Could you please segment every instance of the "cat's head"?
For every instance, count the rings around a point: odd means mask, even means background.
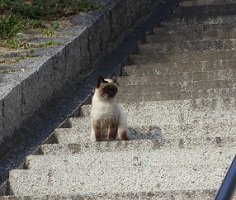
[[[100,97],[106,99],[110,99],[115,97],[118,91],[118,88],[116,84],[116,79],[104,79],[101,75],[98,79],[98,80],[97,84],[96,89]]]

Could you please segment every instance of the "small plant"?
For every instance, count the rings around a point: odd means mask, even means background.
[[[59,23],[52,23],[51,25],[54,29],[58,29],[59,27]]]
[[[52,37],[55,33],[53,31],[47,30],[43,30],[42,33],[43,36],[51,36]]]
[[[52,46],[57,45],[58,45],[58,42],[54,41],[49,41],[45,43],[41,46],[44,47]]]
[[[82,12],[86,12],[100,8],[99,6],[91,3],[87,0],[67,0],[65,1],[59,0],[2,0],[0,2],[0,45],[4,44],[3,40],[11,40],[15,37],[17,33],[23,30],[38,28],[45,28],[44,21],[51,21],[75,15],[82,11]],[[46,36],[52,36],[54,31],[46,30],[42,34]],[[51,26],[55,29],[59,29],[59,23],[51,23]]]

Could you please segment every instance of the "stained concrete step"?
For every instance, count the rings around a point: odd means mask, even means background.
[[[179,6],[183,7],[194,6],[199,6],[210,5],[214,5],[229,4],[236,3],[236,0],[182,0],[179,4]]]
[[[137,91],[140,93],[125,94],[127,95],[120,94],[118,100],[121,102],[133,102],[154,101],[158,101],[179,100],[191,100],[203,98],[226,98],[235,97],[236,88],[222,88],[221,89],[217,89],[199,90],[191,90],[163,92],[150,92],[150,93],[143,91]]]
[[[69,195],[63,196],[59,195],[59,196],[55,195],[55,196],[48,195],[39,197],[29,196],[20,197],[10,196],[0,197],[1,200],[73,200],[77,199],[82,200],[112,200],[110,199],[117,200],[131,200],[129,199],[136,200],[144,199],[147,200],[169,200],[173,198],[173,196],[176,200],[180,200],[187,199],[191,198],[191,200],[200,200],[204,199],[206,200],[210,200],[214,199],[217,193],[217,190],[173,190],[169,191],[161,191],[144,193],[142,192],[130,193],[132,192],[124,193],[108,193],[96,195],[95,194],[85,195]]]
[[[92,143],[88,142],[83,144],[74,143],[66,144],[45,144],[40,147],[40,152],[45,155],[56,155],[81,154],[85,153],[110,152],[114,152],[133,151],[137,150],[142,152],[143,151],[150,151],[169,148],[184,149],[182,148],[190,149],[204,147],[212,148],[221,147],[228,148],[232,148],[236,146],[236,137],[197,137],[195,138],[177,138],[153,140],[144,139],[124,141],[119,141],[107,142],[105,141],[97,143]]]
[[[142,122],[138,122],[143,125],[137,125],[136,123],[132,123],[128,117],[129,135],[130,140],[156,140],[165,139],[165,140],[178,138],[179,139],[187,140],[190,138],[194,140],[197,138],[201,138],[203,142],[209,138],[220,138],[224,137],[229,139],[234,145],[234,139],[230,137],[235,134],[235,126],[236,122],[232,120],[228,119],[220,119],[220,116],[214,118],[209,122],[204,122],[204,120],[207,121],[207,118],[202,117],[202,119],[192,119],[181,122],[181,120],[187,117],[183,114],[177,117],[181,118],[175,121],[179,120],[179,124],[170,124],[170,122],[161,121],[161,118],[151,124],[145,125],[145,120]],[[84,146],[89,147],[90,139],[91,126],[89,126],[91,120],[87,119],[85,123],[89,124],[88,125],[88,129],[84,129],[79,126],[82,124],[74,119],[75,127],[70,129],[57,129],[55,136],[59,144],[63,145],[74,144],[78,144],[74,146],[77,148],[81,145],[86,145]],[[163,116],[164,119],[167,116]],[[218,122],[220,124],[215,124]]]
[[[123,66],[122,71],[122,75],[125,76],[156,76],[154,75],[160,76],[160,74],[171,73],[173,74],[178,72],[179,73],[192,73],[196,72],[200,73],[202,72],[209,73],[214,70],[218,71],[225,70],[230,70],[234,71],[236,68],[236,60],[218,60],[216,61],[202,61],[190,62],[162,63],[154,63],[134,65],[127,65]],[[215,73],[217,72],[212,72]]]
[[[136,84],[134,82],[132,85],[122,86],[119,87],[120,94],[124,96],[125,95],[140,94],[145,94],[159,92],[170,92],[175,91],[173,92],[180,91],[192,91],[190,90],[197,91],[201,90],[218,89],[224,89],[222,88],[228,89],[232,88],[232,89],[236,88],[236,79],[228,80],[219,80],[199,81],[193,81],[173,82],[151,82],[152,79],[150,77],[151,81],[147,80],[146,82],[141,82],[141,81]]]
[[[207,146],[202,146],[198,148],[161,148],[157,150],[140,151],[137,145],[135,148],[129,151],[93,152],[85,152],[81,154],[59,155],[35,155],[27,156],[26,160],[25,167],[30,170],[51,170],[55,169],[62,170],[66,169],[88,171],[95,169],[105,170],[109,168],[114,168],[112,169],[121,168],[131,168],[134,166],[151,167],[155,167],[162,168],[166,166],[172,165],[181,166],[188,166],[195,165],[198,163],[204,163],[206,166],[211,164],[216,166],[220,163],[225,162],[230,163],[234,157],[236,150],[234,147],[230,148],[220,147],[211,148]]]
[[[230,24],[231,26],[236,23],[235,18],[236,20],[236,15],[232,15],[218,16],[219,15],[212,17],[200,17],[202,16],[188,18],[180,17],[170,17],[170,19],[161,22],[162,27],[163,26],[170,26],[168,27],[175,26],[184,27],[188,26],[201,25],[201,26],[206,25],[211,26],[216,24],[220,25],[220,24],[225,26],[226,25]]]
[[[175,105],[180,108],[181,107],[186,104],[187,104],[192,111],[217,111],[233,109],[233,111],[236,106],[236,102],[235,97],[228,97],[230,98],[225,97],[221,98],[220,97],[216,98],[202,98],[190,100],[174,100],[167,102],[156,102],[156,104],[161,105],[164,109],[166,105],[167,110],[169,105],[171,105],[171,106]],[[71,126],[73,126],[74,120],[82,120],[85,118],[83,117],[88,117],[90,116],[91,106],[89,103],[88,105],[84,105],[81,107],[80,114],[81,117],[76,118],[69,118],[70,127]],[[130,102],[120,102],[120,106],[127,108],[130,104]],[[134,106],[139,105],[144,103],[145,102],[138,103],[138,102],[132,105]],[[149,101],[148,103],[147,101],[147,106],[149,103]],[[150,102],[152,104],[155,102]]]
[[[157,33],[151,35],[147,35],[145,38],[144,43],[155,43],[168,42],[170,43],[182,41],[196,40],[205,41],[228,39],[234,39],[236,38],[236,34],[234,31],[230,30],[229,31],[223,30],[224,31],[218,30],[210,30],[194,32],[192,30],[188,32],[185,30],[180,33],[178,33],[182,31],[180,30],[173,30],[172,29],[173,33],[170,32],[170,30],[166,29],[167,33],[165,33],[161,32],[163,29],[160,28],[161,31],[159,34],[157,29]]]
[[[195,52],[216,51],[231,51],[229,50],[235,51],[236,47],[236,39],[225,39],[217,40],[219,39],[215,40],[195,40],[176,42],[164,42],[148,44],[140,44],[138,48],[138,53],[143,54],[150,54],[148,55],[163,53],[176,53],[191,52]]]
[[[229,151],[220,152],[213,154],[215,158],[219,162],[210,163],[209,160],[214,160],[212,155],[203,152],[205,159],[197,159],[202,156],[201,153],[190,156],[190,160],[184,160],[185,156],[189,155],[189,152],[180,156],[176,156],[174,150],[170,157],[168,157],[161,155],[156,152],[152,155],[147,154],[143,160],[140,159],[141,154],[134,154],[133,152],[124,155],[123,159],[128,160],[129,158],[131,163],[130,167],[116,166],[119,162],[115,162],[114,168],[109,160],[106,167],[102,166],[96,166],[90,170],[89,166],[82,170],[78,168],[72,169],[68,167],[57,169],[23,170],[12,170],[9,175],[9,183],[11,188],[11,192],[16,196],[25,195],[43,196],[44,195],[60,195],[91,194],[118,193],[133,192],[131,193],[142,192],[147,193],[151,191],[158,192],[156,191],[185,190],[207,190],[218,189],[233,158],[235,151],[227,150]],[[164,160],[169,160],[168,165],[162,165],[163,163],[152,159],[159,158],[164,156]],[[185,163],[171,162],[182,158]],[[150,161],[153,162],[153,166],[148,166]],[[120,161],[123,158],[117,156]],[[193,164],[189,161],[193,159]],[[105,160],[99,160],[102,162]]]
[[[208,35],[215,34],[222,35],[226,35],[228,39],[227,33],[228,34],[231,35],[235,37],[235,32],[236,28],[234,23],[230,24],[224,24],[222,27],[222,24],[201,24],[203,23],[196,24],[190,25],[192,24],[185,24],[184,26],[180,26],[176,24],[169,25],[165,25],[163,21],[162,25],[155,27],[153,31],[154,31],[154,35],[157,34],[181,34],[187,34],[191,35],[197,33],[198,33],[200,38],[205,34]]]
[[[143,74],[147,73],[148,75],[137,76],[136,73],[133,77],[132,73],[130,76],[120,76],[119,79],[119,87],[123,86],[123,87],[131,85],[146,85],[156,83],[154,84],[160,83],[164,83],[169,82],[169,84],[173,83],[174,82],[189,82],[193,81],[197,82],[202,81],[210,81],[223,80],[221,81],[230,80],[236,80],[236,70],[223,70],[207,71],[201,72],[203,71],[197,72],[185,72],[165,73],[161,73],[159,70],[159,73],[152,74],[151,75],[149,71],[144,69]]]
[[[227,15],[227,16],[236,14],[236,3],[230,3],[232,4],[227,3],[225,4],[218,4],[220,5],[215,4],[198,6],[186,6],[188,7],[183,6],[182,7],[180,3],[180,6],[174,9],[174,15],[171,16],[174,17],[185,17],[208,16],[208,17],[213,16],[213,17],[217,16],[221,15],[219,16]]]
[[[230,51],[211,51],[199,52],[169,53],[159,53],[154,51],[152,52],[151,50],[150,54],[142,54],[136,55],[134,54],[129,56],[130,63],[138,65],[142,64],[159,63],[169,63],[184,62],[209,61],[228,60],[235,59],[236,55],[236,51],[232,50]]]
[[[229,137],[234,134],[236,127],[236,122],[234,117],[236,113],[235,108],[236,104],[234,98],[221,100],[213,99],[185,100],[162,102],[146,102],[122,104],[127,118],[129,129],[129,136],[131,140],[149,139],[194,138],[205,137],[203,138],[212,137]],[[72,128],[55,129],[55,137],[60,144],[85,144],[90,142],[90,138],[91,126],[90,117],[74,118],[69,119]],[[89,106],[87,106],[85,113],[89,114]]]

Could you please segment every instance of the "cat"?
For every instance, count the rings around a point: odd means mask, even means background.
[[[91,141],[112,141],[117,139],[120,140],[129,140],[128,135],[127,137],[128,132],[128,128],[126,119],[124,113],[122,109],[117,102],[116,96],[118,91],[118,88],[116,84],[116,79],[104,79],[101,75],[98,79],[96,88],[92,99],[91,118],[92,129],[91,136]]]

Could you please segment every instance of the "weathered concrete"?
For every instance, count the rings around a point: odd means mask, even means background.
[[[176,163],[170,163],[166,166],[161,167],[161,163],[157,163],[157,166],[153,167],[149,166],[139,166],[139,158],[133,157],[132,160],[137,163],[130,167],[117,167],[113,168],[108,165],[105,169],[97,168],[81,170],[77,168],[72,170],[70,168],[46,170],[42,169],[38,170],[14,170],[10,172],[9,180],[11,185],[11,192],[13,192],[15,196],[32,195],[36,196],[53,195],[63,195],[61,196],[80,194],[94,194],[111,193],[121,193],[130,192],[134,193],[139,192],[159,191],[174,190],[186,190],[186,184],[189,190],[204,190],[205,188],[214,189],[218,188],[225,174],[227,168],[231,161],[232,160],[226,161],[216,165],[209,164],[205,165],[204,162],[196,163],[193,165],[176,165]],[[178,168],[177,173],[171,173]],[[208,174],[212,174],[210,181]],[[26,184],[17,184],[20,182],[24,182]]]
[[[167,53],[171,54],[172,53],[195,52],[217,51],[226,51],[235,50],[236,40],[232,38],[228,39],[214,40],[199,40],[201,39],[189,41],[181,41],[169,43],[163,42],[161,42],[157,44],[145,44],[139,45],[139,50],[138,48],[139,53],[144,54],[148,54]]]
[[[153,74],[149,72],[149,70],[145,69],[139,69],[139,73],[142,73],[142,76],[137,76],[135,73],[135,76],[124,77],[120,77],[119,80],[119,86],[123,86],[123,87],[127,86],[136,85],[149,85],[152,83],[156,83],[154,84],[160,83],[164,83],[168,82],[170,83],[179,82],[183,82],[187,84],[189,82],[193,81],[198,82],[203,81],[201,82],[208,81],[214,81],[219,80],[217,81],[223,80],[221,81],[228,80],[235,80],[236,78],[236,70],[231,70],[233,69],[227,70],[221,70],[193,72],[184,72],[164,73],[160,73],[160,71],[157,72]]]
[[[225,33],[226,34],[232,32],[232,34],[234,33],[236,28],[234,23],[224,24],[224,26],[221,25],[223,24],[213,24],[191,23],[186,24],[183,26],[176,24],[170,24],[165,26],[164,21],[163,21],[161,26],[157,28],[154,28],[154,33],[157,34],[172,34],[176,33],[183,34],[189,34],[194,36],[195,33],[199,34],[200,39],[202,34],[203,35],[206,33],[210,33],[214,32],[215,36],[218,32],[219,36],[221,33]],[[205,37],[209,37],[212,35],[209,35]],[[186,37],[190,37],[192,36],[188,36]]]
[[[0,197],[1,200],[79,200],[109,200],[113,199],[116,200],[129,200],[131,199],[136,200],[140,200],[144,199],[147,200],[169,200],[174,198],[177,200],[181,200],[191,198],[191,200],[203,200],[201,199],[212,200],[216,195],[217,191],[215,190],[173,190],[169,191],[164,191],[152,192],[144,193],[146,192],[130,193],[132,192],[124,193],[118,193],[112,194],[108,193],[96,195],[90,194],[92,195],[78,195],[56,196],[48,195],[44,197],[27,196],[21,197],[10,196],[4,197]]]
[[[235,58],[236,54],[234,50],[224,51],[216,51],[210,52],[212,51],[198,52],[200,51],[194,52],[190,52],[174,53],[170,54],[166,53],[158,53],[158,52],[153,50],[153,51],[146,52],[147,54],[134,55],[130,55],[130,60],[132,64],[142,64],[147,63],[145,64],[156,63],[165,62],[169,63],[173,63],[177,61],[180,62],[194,62],[199,61],[197,62],[208,61],[215,61],[230,60]]]
[[[117,80],[121,82],[118,99],[122,106],[128,121],[130,141],[122,141],[93,143],[89,140],[91,128],[90,115],[91,105],[83,105],[67,122],[63,127],[55,129],[54,134],[47,144],[42,145],[39,152],[44,155],[32,155],[27,157],[25,164],[25,169],[10,171],[8,193],[17,196],[26,196],[30,199],[47,197],[54,199],[58,197],[76,199],[170,199],[214,199],[216,193],[235,154],[235,148],[236,140],[235,136],[236,122],[235,117],[236,111],[234,69],[235,69],[234,50],[225,51],[220,45],[202,52],[196,52],[194,48],[189,48],[187,53],[166,53],[155,44],[156,51],[150,53],[138,51],[127,60],[127,64],[134,64],[122,68],[121,74],[128,75]],[[178,27],[188,27],[188,32],[193,26],[184,25],[185,17]],[[180,37],[174,44],[187,43]],[[160,42],[162,47],[171,46],[168,42]],[[215,21],[214,17],[208,17],[208,22]],[[227,43],[227,40],[221,38],[222,45]],[[192,46],[199,46],[194,41],[190,41]],[[232,27],[234,23],[232,19],[228,24]],[[170,25],[173,30],[178,24]],[[185,100],[175,100],[184,96]],[[210,41],[218,41],[213,37]],[[196,21],[193,17],[189,22]],[[175,21],[169,18],[169,23]],[[158,97],[152,102],[153,97]],[[137,71],[138,75],[133,74]],[[89,100],[85,103],[90,104]]]
[[[180,6],[182,7],[193,6],[199,6],[210,5],[214,5],[227,4],[236,3],[236,1],[234,0],[182,0],[184,1],[180,2]]]
[[[174,74],[178,72],[179,73],[183,72],[183,73],[187,72],[191,73],[198,72],[203,72],[210,73],[210,71],[227,70],[232,70],[236,69],[236,60],[232,59],[233,60],[227,60],[205,61],[185,62],[167,63],[146,63],[142,63],[135,65],[127,65],[123,67],[122,71],[122,75],[125,76],[131,76],[129,75],[136,76],[152,76],[161,74],[170,73]]]
[[[190,31],[189,33],[185,33],[188,32],[184,28],[181,34],[181,30],[177,33],[167,34],[169,33],[163,34],[165,33],[158,33],[158,32],[154,35],[148,35],[145,40],[145,43],[153,43],[170,42],[174,42],[179,41],[179,42],[183,41],[198,40],[213,40],[216,38],[220,39],[235,38],[235,33],[232,29],[230,30],[216,30],[218,29],[212,30],[207,30],[207,29],[203,32],[198,31],[190,34]]]
[[[231,147],[235,147],[236,143],[236,138],[232,137],[209,137],[211,136],[205,137],[201,137],[197,135],[197,138],[190,138],[184,137],[186,138],[180,138],[174,137],[170,139],[145,139],[131,140],[126,142],[122,141],[106,142],[96,143],[96,144],[88,142],[79,144],[72,140],[67,144],[59,143],[61,144],[45,144],[41,146],[40,151],[45,155],[57,155],[80,154],[88,152],[92,153],[103,152],[117,152],[137,150],[142,151],[148,151],[169,148],[177,148],[181,149],[183,148],[190,149],[204,147],[213,148],[218,147],[222,147],[226,148]],[[218,127],[213,127],[216,128]]]
[[[50,170],[56,169],[60,170],[69,169],[72,171],[76,169],[81,170],[91,170],[96,168],[104,171],[109,168],[130,168],[137,165],[142,166],[157,167],[163,167],[167,166],[171,164],[176,164],[176,168],[179,165],[188,166],[192,164],[204,162],[207,166],[211,164],[216,166],[220,163],[230,163],[234,157],[235,151],[234,147],[228,147],[226,152],[224,147],[217,147],[209,149],[209,146],[200,146],[196,148],[161,148],[156,150],[152,150],[146,151],[134,146],[134,148],[129,150],[130,151],[102,152],[98,151],[91,154],[91,152],[85,152],[80,154],[68,155],[48,155],[28,156],[26,160],[26,166],[28,170]],[[208,154],[205,153],[207,150]]]

